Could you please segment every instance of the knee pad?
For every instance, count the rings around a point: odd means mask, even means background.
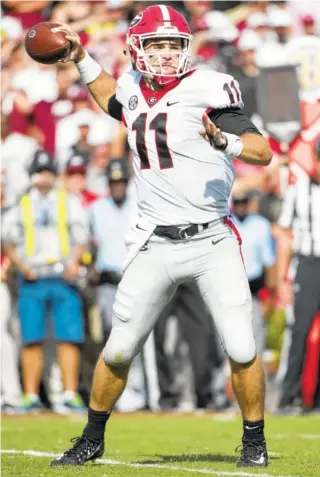
[[[137,344],[135,340],[129,335],[121,329],[116,328],[112,328],[111,333],[107,342],[103,350],[103,355],[104,361],[108,364],[112,366],[119,367],[127,365],[131,363],[131,362],[138,352],[137,348]]]
[[[227,343],[225,343],[225,347],[229,358],[231,358],[235,362],[241,364],[246,364],[252,361],[255,357],[257,353],[255,340],[252,334],[252,337],[248,337],[248,339],[243,339]]]

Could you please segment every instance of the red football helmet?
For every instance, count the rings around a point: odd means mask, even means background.
[[[127,36],[127,43],[129,48],[132,64],[134,69],[151,78],[159,85],[164,85],[170,83],[185,74],[190,69],[191,49],[193,41],[189,25],[183,16],[171,7],[163,5],[153,5],[140,12],[131,22]],[[161,52],[146,53],[144,49],[144,41],[155,38],[168,39],[175,39],[177,38],[181,40],[181,50],[178,52],[169,52],[173,56],[178,57],[178,62],[175,72],[169,74],[164,72],[163,57],[168,55],[167,50],[165,53]],[[160,71],[156,72],[154,66],[150,63],[151,56],[157,59],[157,66]]]

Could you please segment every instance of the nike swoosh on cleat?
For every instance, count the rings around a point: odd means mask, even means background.
[[[263,464],[265,461],[265,459],[263,455],[262,454],[258,460],[250,459],[249,458],[250,462],[251,462],[255,464]]]

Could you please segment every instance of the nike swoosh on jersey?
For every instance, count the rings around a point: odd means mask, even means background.
[[[217,240],[216,241],[212,240],[212,244],[215,245],[217,244],[226,238],[227,237],[223,237]]]
[[[137,224],[136,223],[136,228],[143,231],[145,231],[147,230],[142,228]]]
[[[175,104],[177,104],[181,101],[171,102],[171,104],[168,100],[167,102],[167,106],[171,106]]]

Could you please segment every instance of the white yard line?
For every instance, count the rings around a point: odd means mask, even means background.
[[[278,439],[287,438],[294,438],[311,439],[320,439],[320,434],[275,434],[274,437]]]
[[[129,467],[134,468],[153,468],[164,469],[174,471],[180,471],[213,475],[220,476],[234,477],[238,476],[243,477],[297,477],[299,476],[276,476],[269,474],[265,473],[261,474],[239,471],[234,472],[230,471],[215,471],[210,469],[200,468],[190,468],[179,466],[175,466],[159,464],[153,464],[131,463],[108,459],[97,459],[96,462],[103,464],[116,465],[120,465]],[[0,453],[7,454],[19,454],[31,456],[36,457],[57,457],[62,454],[56,454],[31,450],[1,449]]]

